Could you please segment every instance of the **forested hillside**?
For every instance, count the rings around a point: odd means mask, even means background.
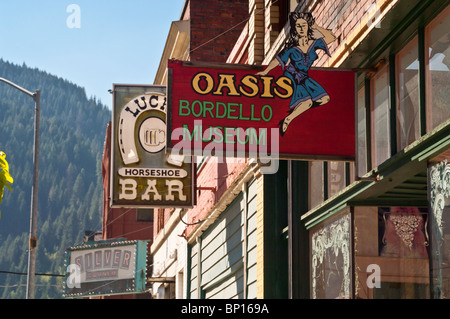
[[[0,59],[0,77],[7,79],[33,92],[37,89],[41,90],[40,144],[38,203],[38,243],[36,265],[36,273],[64,274],[64,256],[66,248],[82,242],[85,230],[101,230],[102,206],[101,163],[106,127],[111,118],[111,111],[93,98],[87,98],[84,88],[40,70],[13,64]],[[25,298],[26,288],[26,276],[13,274],[5,274],[1,271],[18,272],[27,273],[31,191],[33,172],[34,103],[31,98],[4,83],[0,83],[0,151],[6,152],[6,159],[10,166],[10,173],[14,179],[11,192],[6,188],[1,206],[0,231],[0,298]],[[35,298],[62,298],[63,277],[36,276]]]

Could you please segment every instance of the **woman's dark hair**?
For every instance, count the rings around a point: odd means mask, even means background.
[[[312,25],[314,25],[315,21],[311,13],[307,12],[293,12],[289,14],[290,28],[290,32],[289,37],[286,42],[286,49],[288,49],[297,45],[298,45],[299,35],[296,30],[296,22],[300,19],[304,19],[308,24],[308,39],[312,39],[313,30],[311,28]]]

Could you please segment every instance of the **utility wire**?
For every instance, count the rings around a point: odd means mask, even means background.
[[[217,39],[241,25],[248,22],[250,20],[250,16],[240,22],[214,37],[208,40],[194,48],[190,50],[189,49],[189,54],[197,50],[211,42]],[[131,208],[130,208],[123,213],[107,224],[104,226],[108,226],[113,222],[118,219],[132,210]],[[265,10],[265,8],[261,9],[257,10],[256,9],[255,14],[259,14]],[[274,5],[280,1],[278,0],[274,0],[272,4],[270,5]],[[190,225],[194,225],[199,223],[203,221],[197,221],[199,222],[192,224],[188,224]],[[111,210],[111,208],[108,208],[108,214]],[[98,229],[98,227],[101,222],[99,222],[97,227]]]
[[[34,275],[38,276],[42,276],[59,277],[65,277],[65,275],[55,274],[47,274],[37,273]],[[29,275],[26,273],[15,272],[7,271],[1,271],[0,269],[0,273],[8,274],[21,275]]]
[[[0,288],[12,288],[25,287],[28,285],[26,284],[15,284],[13,285],[0,285]],[[60,285],[52,285],[36,284],[35,287],[51,287],[60,288]]]
[[[131,207],[111,221],[108,222],[105,226],[105,227],[109,226],[109,225],[129,212],[133,210],[132,209]],[[102,220],[98,222],[96,227],[94,228],[98,229],[103,222]],[[108,210],[108,215],[111,212],[112,208],[109,207]],[[76,246],[79,244],[77,243],[73,245]],[[103,232],[103,228],[102,226],[102,230]],[[81,242],[80,244],[82,244]]]
[[[249,21],[251,17],[249,17],[245,19],[226,30],[218,35],[190,50],[189,49],[189,54],[190,54],[195,51],[213,41],[229,32],[233,30],[239,26]],[[258,14],[264,11],[265,9],[265,7],[261,9],[255,11],[255,14]],[[271,5],[275,5],[279,0],[274,0]]]
[[[248,22],[250,18],[247,18],[233,26],[227,30],[209,40],[190,50],[189,53],[191,53],[195,51],[220,37],[236,28],[244,23]],[[65,277],[65,275],[55,274],[45,274],[37,273],[34,275],[38,276],[59,277]],[[8,274],[21,275],[28,275],[27,273],[23,273],[7,271],[0,271],[0,273]],[[107,226],[127,213],[131,211],[130,208],[110,222],[105,226]],[[204,221],[200,220],[194,223],[190,224],[183,221],[180,213],[180,219],[184,224],[189,225],[196,225]],[[8,286],[0,286],[0,288],[19,287],[25,285],[19,284],[18,285]],[[149,227],[144,227],[144,228],[134,231],[127,233],[128,234],[136,232],[144,229],[151,228]],[[265,9],[261,9],[255,13],[260,13]],[[277,3],[280,0],[275,0],[273,4]],[[127,234],[122,234],[125,235]]]

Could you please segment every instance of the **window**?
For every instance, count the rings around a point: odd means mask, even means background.
[[[309,163],[309,210],[315,207],[319,204],[323,202],[324,198],[324,187],[323,170],[324,172],[323,166],[323,162],[315,161]]]
[[[136,209],[136,221],[139,222],[153,222],[154,209]]]
[[[450,35],[449,31],[450,27],[450,7],[447,7],[442,13],[429,24],[425,30],[426,46],[425,54],[426,70],[427,100],[427,112],[432,115],[428,117],[427,127],[429,132],[433,129],[450,118],[450,92],[449,88],[450,80]]]
[[[378,166],[390,157],[390,136],[389,113],[389,66],[386,66],[378,72],[371,81],[371,86],[372,107],[371,111],[372,125],[373,155],[372,161],[374,168]]]
[[[450,204],[450,195],[448,191],[448,181],[450,177],[450,163],[446,160],[439,161],[439,158],[429,162],[428,169],[430,208],[430,221],[429,225],[431,242],[431,262],[433,289],[433,298],[449,299],[450,295]]]
[[[272,23],[271,27],[273,31],[276,31],[277,33],[281,32],[289,20],[289,14],[295,10],[298,4],[298,0],[279,0],[277,1],[272,1],[271,6],[271,13],[273,16],[271,23]]]
[[[366,134],[367,130],[366,125],[366,118],[365,95],[365,87],[362,87],[357,94],[357,139],[358,137],[357,144],[357,175],[362,176],[366,174],[368,170],[367,165],[367,156],[366,158],[367,151]]]
[[[308,206],[310,210],[314,208],[329,198],[334,196],[340,192],[354,180],[354,168],[353,163],[348,163],[341,161],[330,161],[326,162],[318,161],[309,162],[309,195]]]
[[[362,299],[415,299],[430,298],[429,254],[428,253],[429,239],[427,231],[428,216],[427,209],[415,207],[355,207],[354,212],[355,298]]]
[[[345,162],[328,162],[328,197],[332,197],[338,193],[346,187],[346,177]]]
[[[345,208],[342,213],[326,216],[317,214],[317,223],[309,229],[310,241],[310,280],[311,298],[395,299],[450,298],[450,197],[448,193],[448,182],[450,174],[449,153],[443,153],[428,163],[428,192],[429,206],[412,207],[411,202],[381,190],[372,207],[368,206]],[[411,28],[393,38],[374,61],[389,60],[373,77],[359,82],[356,107],[357,140],[356,159],[358,176],[363,176],[371,169],[380,166],[393,155],[450,119],[450,5],[425,26],[418,20],[415,28]],[[311,163],[309,169],[310,209],[319,205],[329,197],[335,196],[347,183],[349,166],[334,162]],[[431,18],[424,14],[423,22]],[[400,169],[394,174],[403,174]],[[379,191],[374,187],[374,194]],[[363,205],[369,205],[370,200]]]
[[[397,83],[396,87],[397,97],[397,131],[398,147],[400,151],[420,137],[419,86],[419,72],[418,45],[417,37],[404,48],[396,55],[396,79]]]
[[[352,297],[352,261],[351,242],[352,238],[351,229],[351,215],[349,209],[346,209],[334,218],[315,227],[310,230],[310,240],[311,258],[310,262],[311,290],[311,299],[332,299],[336,298],[343,299],[348,299]]]

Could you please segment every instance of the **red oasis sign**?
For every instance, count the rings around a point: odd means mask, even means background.
[[[336,69],[310,69],[307,74],[299,73],[290,76],[285,72],[290,66],[279,65],[271,68],[244,65],[196,63],[171,60],[168,63],[168,125],[167,148],[185,155],[215,155],[253,157],[274,157],[287,159],[324,160],[354,160],[355,154],[355,72]]]

